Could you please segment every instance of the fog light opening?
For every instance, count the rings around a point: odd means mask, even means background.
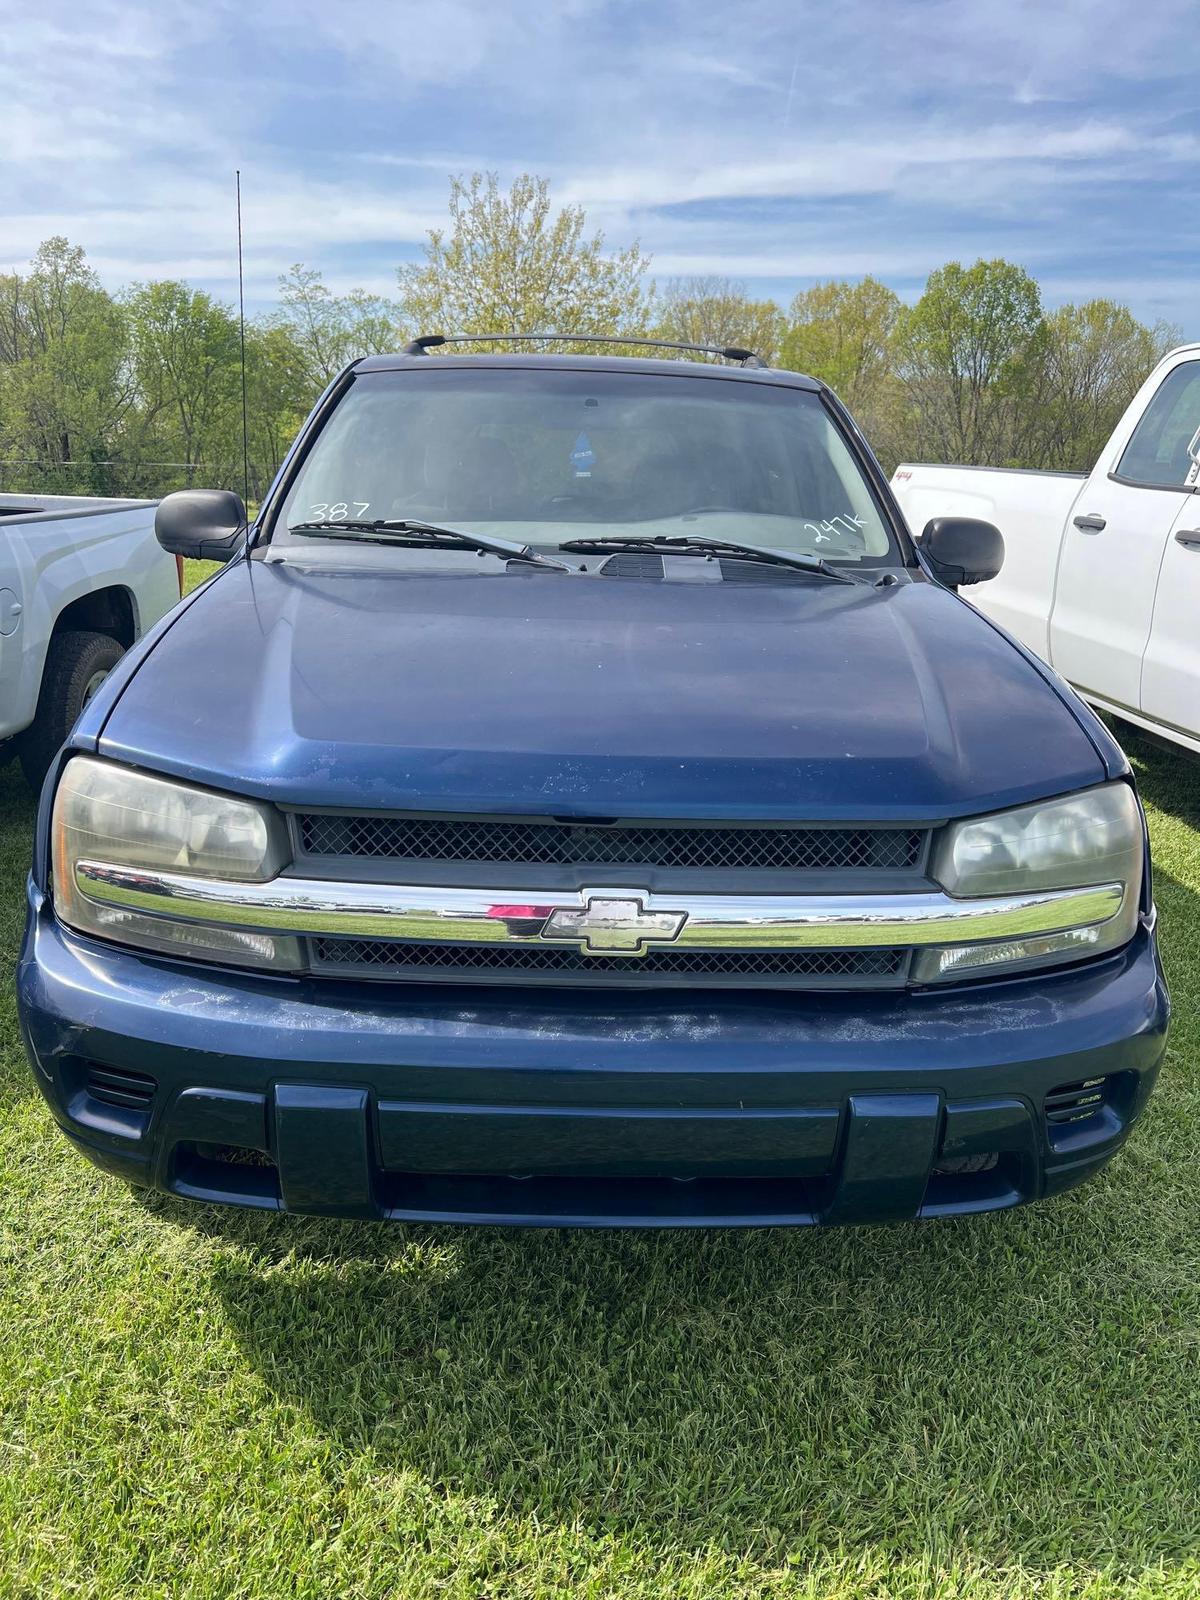
[[[272,1168],[275,1164],[268,1154],[258,1149],[233,1145],[198,1142],[191,1147],[199,1158],[221,1164],[253,1167]]]
[[[1140,1077],[1135,1071],[1123,1070],[1105,1075],[1099,1073],[1056,1086],[1046,1094],[1043,1104],[1046,1139],[1054,1152],[1070,1153],[1117,1138],[1128,1126],[1138,1107]]]
[[[172,1155],[170,1188],[188,1198],[239,1203],[276,1208],[280,1202],[281,1190],[278,1168],[269,1154],[251,1147],[197,1141],[177,1144]]]
[[[1099,1115],[1112,1100],[1112,1077],[1097,1076],[1058,1086],[1047,1094],[1044,1104],[1046,1120],[1053,1127],[1085,1122]]]
[[[935,1174],[945,1176],[971,1176],[991,1171],[998,1166],[1000,1158],[999,1151],[992,1151],[955,1158],[940,1158],[934,1169]]]
[[[962,1156],[940,1156],[931,1171],[920,1213],[923,1217],[1000,1209],[1028,1197],[1028,1175],[1018,1152],[993,1150]]]

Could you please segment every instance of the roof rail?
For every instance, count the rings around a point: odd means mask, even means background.
[[[425,355],[429,349],[448,344],[516,341],[586,343],[645,346],[717,355],[750,368],[765,368],[766,363],[752,351],[736,347],[721,347],[640,337],[566,333],[505,333],[490,335],[449,335],[433,334],[420,336],[407,342],[400,353],[411,356]]]

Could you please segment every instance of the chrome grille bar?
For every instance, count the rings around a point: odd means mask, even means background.
[[[234,882],[81,860],[75,869],[79,891],[98,903],[190,922],[215,924],[270,933],[424,941],[574,946],[595,955],[641,955],[647,948],[758,949],[909,947],[971,943],[1050,933],[1108,920],[1121,908],[1124,891],[1121,884],[959,900],[938,891],[903,894],[697,895],[607,887],[588,890],[498,890],[374,884],[280,876],[266,882]]]

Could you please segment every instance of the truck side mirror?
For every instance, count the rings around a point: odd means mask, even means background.
[[[247,531],[247,514],[241,498],[234,492],[222,490],[185,490],[169,494],[158,505],[155,516],[155,534],[160,545],[167,551],[178,556],[226,562],[240,550]]]
[[[943,516],[928,522],[918,542],[921,553],[933,576],[944,585],[952,589],[990,580],[1000,572],[1004,558],[1004,541],[1000,532],[992,523],[967,517]]]

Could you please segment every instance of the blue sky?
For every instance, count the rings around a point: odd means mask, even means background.
[[[234,294],[232,170],[243,169],[249,304],[270,304],[278,275],[298,260],[320,268],[332,287],[392,291],[395,268],[444,217],[449,173],[478,169],[545,174],[558,201],[580,202],[614,245],[637,238],[652,256],[655,277],[717,273],[784,300],[817,278],[876,274],[911,299],[929,270],[948,259],[1004,254],[1036,273],[1049,304],[1107,294],[1200,338],[1197,184],[1200,27],[1194,0],[799,0],[571,0],[488,4],[473,0],[127,0],[0,0],[0,268],[20,267],[43,237],[60,232],[83,246],[107,283],[179,275],[230,298]]]

